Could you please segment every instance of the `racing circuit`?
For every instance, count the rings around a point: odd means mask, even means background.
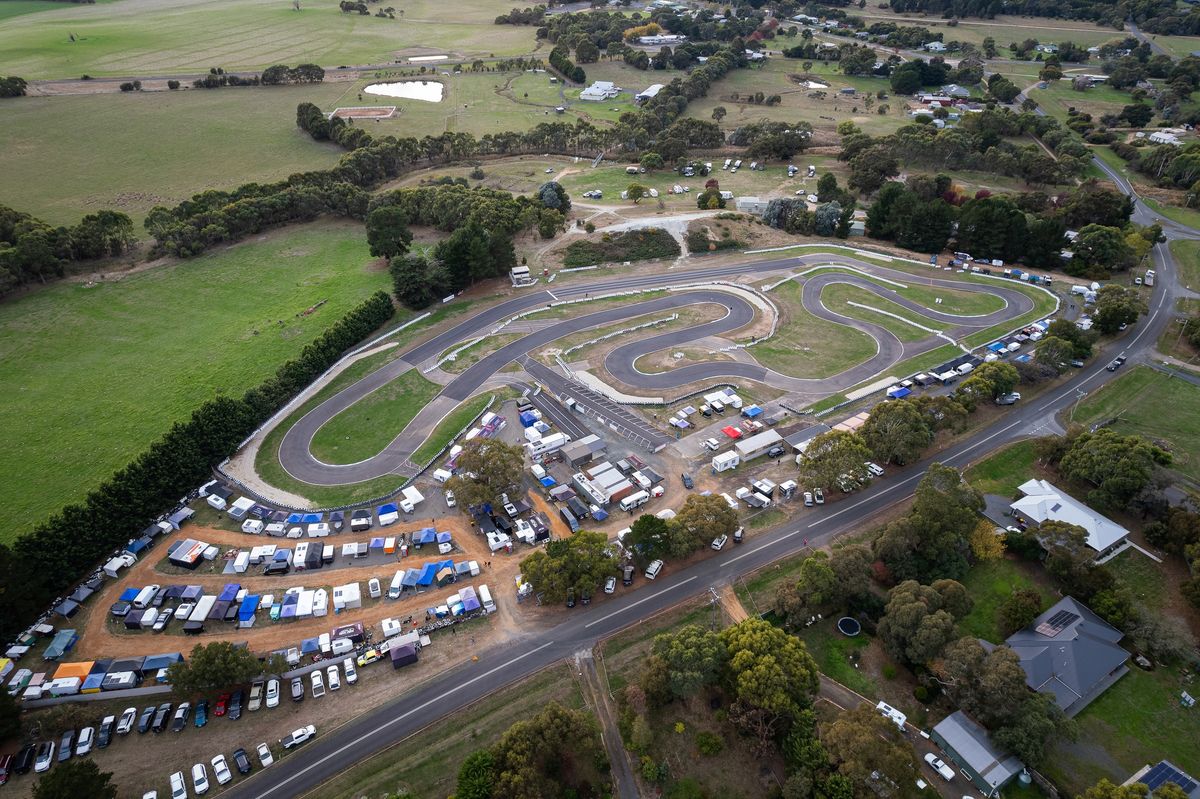
[[[638,389],[659,391],[735,378],[760,382],[783,391],[815,396],[843,391],[880,375],[898,363],[974,332],[1011,322],[1034,310],[1035,304],[1029,295],[997,279],[995,285],[922,276],[878,266],[847,256],[823,253],[684,272],[625,276],[533,290],[481,312],[406,352],[403,356],[369,374],[311,410],[286,432],[277,451],[281,464],[296,479],[316,485],[352,484],[413,468],[408,458],[443,418],[486,384],[526,385],[531,375],[543,382],[567,383],[558,372],[535,363],[530,355],[563,337],[623,320],[705,303],[723,306],[727,312],[717,320],[645,337],[616,347],[603,359],[604,370],[615,380]],[[875,341],[876,354],[828,378],[807,378],[781,374],[755,362],[727,361],[691,364],[656,373],[639,371],[636,361],[649,354],[738,330],[750,324],[764,303],[751,302],[753,286],[716,286],[713,282],[748,276],[801,277],[804,270],[840,267],[851,271],[819,271],[804,279],[802,308],[816,317],[863,332]],[[450,376],[440,391],[380,453],[356,463],[341,465],[320,462],[310,450],[312,439],[323,425],[376,390],[454,347],[492,330],[518,314],[565,301],[600,298],[614,293],[669,289],[671,294],[639,301],[633,295],[627,304],[573,316],[541,327],[489,353],[459,375]],[[834,284],[848,284],[947,327],[906,343],[882,325],[837,313],[824,305],[822,291]],[[887,287],[887,283],[985,293],[1002,299],[1005,305],[992,313],[972,316],[945,313],[915,302]],[[524,367],[526,374],[499,372],[514,360]]]

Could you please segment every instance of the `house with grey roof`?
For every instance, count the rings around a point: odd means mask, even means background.
[[[1148,764],[1138,771],[1123,783],[1122,787],[1140,783],[1146,786],[1150,792],[1156,791],[1164,784],[1169,782],[1178,786],[1189,799],[1200,799],[1200,781],[1165,759],[1152,766]]]
[[[1050,694],[1058,706],[1069,718],[1074,716],[1128,672],[1127,661],[1130,654],[1118,645],[1124,634],[1111,626],[1081,603],[1070,597],[1065,597],[1025,628],[1010,636],[1005,643],[1018,657],[1026,676],[1027,685],[1034,691]]]
[[[931,731],[931,738],[986,798],[994,796],[1024,769],[1023,763],[1014,756],[1003,752],[994,745],[985,729],[961,711],[956,711],[937,724]]]

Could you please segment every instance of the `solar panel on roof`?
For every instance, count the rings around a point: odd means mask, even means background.
[[[1038,625],[1036,629],[1038,633],[1048,637],[1052,637],[1056,635],[1076,621],[1080,619],[1080,615],[1068,610],[1060,610],[1044,622]]]
[[[1148,772],[1141,781],[1153,792],[1166,782],[1172,782],[1179,786],[1185,794],[1190,794],[1197,786],[1197,782],[1165,761],[1161,761]]]

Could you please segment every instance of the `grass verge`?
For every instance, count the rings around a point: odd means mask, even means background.
[[[481,413],[491,400],[493,395],[487,394],[473,397],[463,402],[442,420],[422,445],[416,449],[409,460],[418,465],[425,465],[438,453],[472,420]]]
[[[980,492],[1006,496],[1015,496],[1018,486],[1029,479],[1036,459],[1033,441],[1021,441],[1005,447],[969,468],[965,474],[966,480]]]

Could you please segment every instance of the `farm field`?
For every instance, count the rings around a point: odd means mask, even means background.
[[[105,209],[122,210],[132,217],[140,235],[143,216],[155,205],[170,206],[207,189],[230,189],[249,181],[280,180],[295,172],[332,167],[343,152],[336,146],[314,142],[294,125],[297,103],[332,101],[346,88],[333,83],[308,87],[244,88],[23,98],[6,103],[0,118],[0,174],[5,175],[4,203],[55,224],[75,224],[83,214]]]
[[[442,52],[467,57],[523,54],[535,48],[532,28],[492,25],[498,6],[485,0],[455,2],[453,15],[434,0],[413,0],[395,20],[341,13],[335,0],[304,2],[298,12],[291,4],[259,0],[212,0],[201,5],[180,0],[131,0],[119,3],[72,6],[58,10],[12,16],[0,22],[0,52],[6,53],[6,71],[28,78],[74,78],[86,73],[95,76],[156,75],[203,72],[216,65],[229,70],[261,69],[274,64],[311,62],[326,66],[390,63],[404,55]]]
[[[65,504],[76,501],[205,400],[221,393],[237,394],[254,385],[374,291],[388,287],[387,274],[374,269],[360,225],[342,223],[319,223],[283,231],[191,260],[149,270],[90,287],[65,282],[0,305],[0,381],[8,388],[0,402],[0,428],[9,431],[0,461],[0,471],[9,477],[0,486],[0,540],[11,539]]]
[[[1070,41],[1087,46],[1098,45],[1121,36],[1120,31],[1085,21],[1023,16],[998,15],[991,19],[960,19],[954,28],[946,25],[944,20],[913,14],[893,12],[889,9],[873,7],[859,14],[870,24],[875,21],[890,21],[898,24],[923,26],[936,33],[942,33],[945,41],[956,40],[980,45],[987,36],[993,37],[1002,56],[1009,43],[1031,38],[1043,43]]]
[[[1125,105],[1132,101],[1129,93],[1117,90],[1105,85],[1099,85],[1082,92],[1073,89],[1068,76],[1061,80],[1051,83],[1047,89],[1032,88],[1027,94],[1045,111],[1052,116],[1065,120],[1069,107],[1089,113],[1098,118],[1105,114],[1119,114]]]
[[[1117,419],[1110,427],[1120,434],[1137,434],[1166,446],[1174,456],[1173,468],[1194,479],[1200,479],[1200,388],[1144,366],[1138,366],[1081,402],[1073,413],[1072,420],[1083,425],[1104,420]]]

